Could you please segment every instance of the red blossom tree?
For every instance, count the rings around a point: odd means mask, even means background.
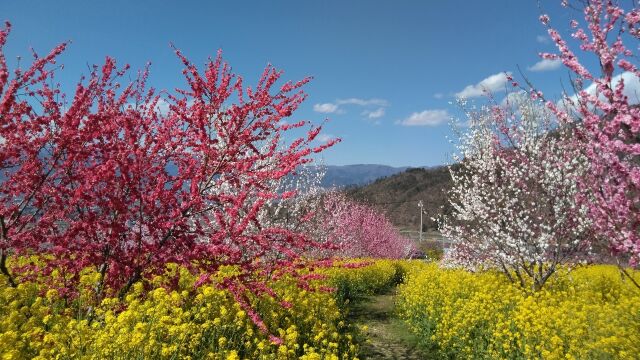
[[[311,162],[311,155],[332,146],[337,140],[318,146],[311,145],[322,128],[313,126],[305,136],[286,144],[283,134],[305,126],[306,122],[284,125],[281,120],[290,116],[306,97],[301,88],[309,79],[275,86],[283,73],[268,65],[255,87],[245,86],[241,77],[234,75],[220,56],[209,60],[202,72],[176,49],[176,53],[183,66],[187,87],[171,93],[159,92],[147,86],[148,70],[143,70],[133,82],[122,82],[127,66],[118,70],[115,61],[109,57],[77,85],[73,98],[67,99],[57,86],[51,86],[57,69],[52,64],[66,46],[61,44],[45,57],[37,58],[27,70],[16,69],[11,77],[2,51],[11,28],[8,24],[0,33],[0,271],[13,286],[36,270],[45,274],[58,270],[67,282],[59,287],[70,295],[82,269],[92,265],[102,275],[96,290],[100,296],[106,288],[124,294],[133,283],[163,272],[167,263],[177,263],[195,271],[210,275],[223,265],[237,265],[241,273],[223,284],[240,300],[246,291],[274,294],[261,280],[266,273],[287,272],[303,252],[321,245],[302,233],[259,217],[267,203],[297,196],[295,191],[280,192],[277,184],[301,165]],[[11,269],[7,265],[7,257],[27,254],[48,255],[43,269],[35,265]]]

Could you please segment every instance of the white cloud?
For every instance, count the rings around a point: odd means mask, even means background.
[[[370,99],[349,98],[347,99],[339,99],[335,102],[339,105],[347,105],[370,106],[378,106],[385,107],[389,106],[389,102],[387,100],[374,98]]]
[[[335,136],[331,134],[327,134],[321,133],[316,138],[317,141],[321,143],[326,143],[335,138]]]
[[[461,98],[470,98],[482,96],[486,92],[495,92],[499,90],[503,90],[508,81],[507,76],[511,73],[497,73],[486,78],[474,85],[470,85],[466,86],[463,90],[455,94],[456,97]]]
[[[560,68],[563,62],[559,59],[543,59],[528,68],[528,70],[535,72],[551,71]]]
[[[441,99],[445,96],[441,93],[437,93],[432,96],[437,99]]]
[[[387,100],[375,98],[368,99],[354,98],[346,98],[344,99],[338,99],[334,102],[330,103],[319,103],[314,105],[313,109],[315,112],[328,114],[330,113],[343,114],[345,113],[344,106],[349,105],[353,105],[368,108],[361,113],[362,115],[367,117],[370,119],[378,119],[385,115],[385,107],[388,107],[390,104]],[[377,109],[373,109],[373,107],[377,107]]]
[[[167,101],[163,99],[159,99],[159,101],[157,102],[155,110],[159,113],[163,115],[167,115],[169,113],[170,105]]]
[[[405,126],[435,126],[443,123],[451,119],[451,115],[449,114],[447,110],[442,110],[439,109],[435,110],[425,110],[421,112],[414,112],[408,117],[395,123]]]
[[[613,78],[613,83],[616,84],[618,83],[620,78],[624,79],[625,88],[623,94],[629,97],[629,103],[636,104],[640,103],[640,79],[634,74],[630,72],[626,72]]]
[[[640,80],[634,73],[630,72],[625,72],[612,78],[612,82],[614,89],[622,78],[624,82],[624,87],[623,94],[629,98],[629,102],[633,104],[640,103]],[[591,84],[586,89],[587,93],[595,94],[596,90],[596,84]]]
[[[370,119],[375,119],[383,117],[385,114],[385,108],[381,107],[373,111],[366,110],[362,112],[362,115],[366,116]]]
[[[527,92],[523,90],[518,90],[520,91],[516,91],[507,93],[500,103],[500,106],[504,107],[517,105],[519,103],[523,102],[526,97],[528,97]]]
[[[168,114],[170,109],[170,103],[166,100],[162,98],[159,98],[154,108],[155,111],[159,114],[164,116]],[[127,102],[126,107],[129,108],[135,109],[137,107],[135,102]],[[189,102],[188,105],[192,105],[192,101]]]
[[[537,35],[536,38],[537,43],[546,44],[550,43],[550,38],[548,36],[542,35]]]
[[[325,103],[321,104],[315,104],[312,109],[316,112],[323,113],[333,113],[337,112],[339,108],[336,104],[330,103]]]
[[[628,97],[630,104],[640,104],[640,79],[634,74],[630,72],[625,72],[612,78],[611,82],[614,87],[615,88],[622,78],[624,82],[624,87],[623,94]],[[585,90],[588,94],[592,94],[592,95],[596,93],[596,85],[592,82]],[[576,94],[568,98],[576,105],[578,100],[578,95]],[[564,108],[566,110],[563,100],[559,100],[557,104],[560,108]],[[605,100],[604,96],[600,96],[600,100]]]

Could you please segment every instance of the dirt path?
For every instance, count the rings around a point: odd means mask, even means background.
[[[420,350],[417,344],[417,339],[409,331],[401,320],[397,318],[394,312],[394,299],[395,289],[393,289],[386,294],[371,297],[368,301],[364,301],[353,309],[351,316],[355,324],[359,327],[366,326],[368,329],[362,332],[367,336],[369,341],[365,342],[362,347],[361,353],[362,359],[405,359],[409,360],[428,359],[430,358]]]

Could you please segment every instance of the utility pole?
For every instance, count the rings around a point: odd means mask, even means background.
[[[420,213],[420,220],[419,237],[419,241],[422,242],[422,238],[423,220],[423,209],[424,205],[422,200],[421,199],[418,203],[418,205]]]

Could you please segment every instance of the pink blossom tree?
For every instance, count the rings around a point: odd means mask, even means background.
[[[58,287],[71,297],[81,271],[88,266],[96,267],[102,277],[96,287],[99,297],[106,288],[124,295],[133,283],[163,272],[167,263],[176,263],[203,274],[203,280],[223,265],[237,265],[241,273],[223,284],[244,304],[242,296],[246,292],[274,294],[264,283],[264,273],[287,272],[308,248],[322,246],[304,233],[277,223],[265,221],[261,216],[269,202],[296,197],[296,190],[281,192],[278,184],[302,165],[311,163],[311,155],[332,146],[336,140],[317,146],[312,145],[322,127],[311,127],[307,135],[287,143],[283,134],[305,126],[305,121],[285,125],[281,120],[290,116],[306,97],[301,88],[309,79],[275,86],[283,73],[268,65],[255,87],[245,86],[242,78],[233,74],[220,55],[208,61],[202,72],[176,49],[177,58],[182,62],[187,86],[172,93],[159,92],[147,86],[148,70],[141,71],[135,81],[120,84],[128,67],[117,69],[115,61],[109,57],[101,67],[94,66],[87,79],[80,80],[72,98],[67,98],[54,83],[55,59],[66,48],[64,43],[43,58],[37,57],[27,70],[16,69],[11,78],[2,50],[0,56],[0,271],[12,286],[36,271],[46,274],[58,270],[66,282]],[[45,264],[9,269],[7,258],[26,254],[49,255]],[[8,24],[0,33],[0,50],[4,47],[10,28]]]
[[[600,66],[594,72],[584,66],[567,42],[551,24],[549,16],[543,14],[540,18],[558,49],[557,54],[545,53],[540,55],[546,59],[559,59],[574,75],[573,83],[576,91],[575,95],[567,95],[560,104],[550,101],[546,104],[559,120],[570,123],[576,117],[581,125],[575,139],[584,146],[584,151],[590,162],[590,171],[579,182],[587,194],[580,200],[589,207],[589,214],[598,233],[609,242],[611,250],[626,264],[633,266],[640,264],[640,153],[640,108],[637,104],[638,100],[637,88],[633,84],[638,84],[640,73],[637,66],[637,41],[640,37],[640,10],[636,6],[626,11],[615,1],[592,0],[581,4],[584,17],[583,27],[577,20],[572,20],[569,25],[572,29],[571,36],[579,42],[579,46],[585,55],[593,54]],[[562,5],[571,6],[567,0]]]
[[[319,235],[323,236],[322,242],[337,245],[336,255],[342,257],[407,258],[416,248],[411,240],[402,236],[384,214],[373,207],[347,198],[344,194],[337,192],[329,192],[322,198],[322,207],[318,216]]]

